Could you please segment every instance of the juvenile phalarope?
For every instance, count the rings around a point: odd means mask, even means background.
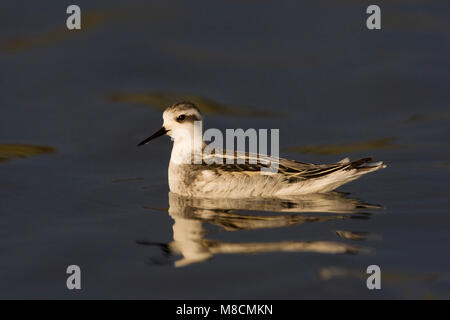
[[[194,142],[194,121],[202,121],[202,116],[199,110],[192,102],[181,102],[168,107],[163,114],[163,127],[151,136],[139,143],[138,146],[146,144],[150,141],[165,134],[169,135],[174,140],[168,172],[170,192],[186,196],[213,198],[286,197],[315,193],[329,192],[348,182],[355,180],[363,175],[387,167],[381,162],[368,164],[373,159],[367,158],[351,161],[347,158],[332,164],[313,164],[249,153],[239,154],[235,152],[228,153],[224,151],[206,155],[202,153],[205,147],[204,142],[198,143]],[[278,171],[270,174],[262,174],[261,169],[270,166],[267,162],[277,162]],[[235,163],[229,165],[225,160],[231,156],[236,160],[243,157],[246,159],[244,164]],[[200,163],[194,163],[193,158],[201,153]],[[222,161],[210,164],[211,157]],[[265,160],[264,165],[260,160]],[[257,163],[251,163],[250,159]]]

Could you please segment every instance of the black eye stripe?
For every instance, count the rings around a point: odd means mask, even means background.
[[[179,123],[188,121],[192,122],[200,120],[200,119],[197,115],[193,114],[182,114],[178,116],[174,119]]]

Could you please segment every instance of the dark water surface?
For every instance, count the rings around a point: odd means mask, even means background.
[[[193,2],[109,1],[77,1],[82,9],[82,31],[69,32],[65,29],[66,1],[10,2],[0,10],[0,178],[0,298],[356,298],[450,298],[450,107],[450,34],[449,1],[418,1],[378,2],[382,9],[382,31],[370,31],[365,28],[367,2],[354,1],[312,1],[308,4],[291,1],[197,1]],[[389,167],[338,189],[343,192],[293,203],[273,202],[217,202],[187,201],[168,194],[167,173],[171,142],[165,137],[139,149],[135,145],[161,126],[161,108],[180,99],[195,100],[206,114],[205,128],[280,128],[281,155],[316,163],[368,156],[384,161]],[[382,269],[382,290],[370,292],[366,287],[366,268],[373,263]],[[73,263],[82,269],[82,291],[66,290],[66,268]]]

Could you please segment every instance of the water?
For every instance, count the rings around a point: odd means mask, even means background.
[[[83,13],[82,32],[65,32],[65,4],[43,1],[22,5],[11,1],[0,13],[1,108],[0,127],[0,249],[2,298],[275,298],[450,298],[449,226],[450,133],[449,128],[449,2],[407,1],[397,4],[379,1],[382,11],[382,31],[365,30],[365,9],[369,3],[321,1],[310,4],[291,2],[208,2],[78,1]],[[317,163],[369,156],[385,162],[389,167],[344,186],[326,199],[305,199],[295,204],[275,202],[190,202],[168,194],[167,169],[171,145],[169,138],[161,138],[140,149],[134,146],[161,126],[161,106],[185,97],[198,102],[206,113],[204,128],[280,128],[281,156]],[[382,269],[382,291],[369,291],[366,287],[366,268],[373,263]],[[82,291],[66,290],[66,268],[73,263],[82,269]]]

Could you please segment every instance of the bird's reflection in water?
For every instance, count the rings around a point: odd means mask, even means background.
[[[217,254],[233,254],[275,252],[313,252],[333,254],[346,253],[356,254],[368,250],[362,247],[334,241],[291,241],[269,242],[228,242],[218,241],[206,238],[208,231],[205,227],[209,224],[228,231],[250,230],[268,228],[280,228],[310,222],[322,222],[354,218],[368,218],[368,213],[363,214],[361,210],[369,208],[378,208],[379,206],[365,204],[358,200],[349,198],[344,193],[332,192],[325,194],[315,194],[289,199],[263,199],[259,200],[213,199],[186,198],[173,193],[169,193],[169,215],[174,219],[173,230],[173,241],[168,244],[159,244],[167,256],[174,257],[183,256],[174,262],[175,267],[179,267],[201,262],[211,258]],[[156,244],[146,241],[138,241],[139,244],[150,245]],[[337,231],[338,236],[344,231]],[[174,261],[167,258],[165,262]],[[153,262],[159,262],[153,258]]]

